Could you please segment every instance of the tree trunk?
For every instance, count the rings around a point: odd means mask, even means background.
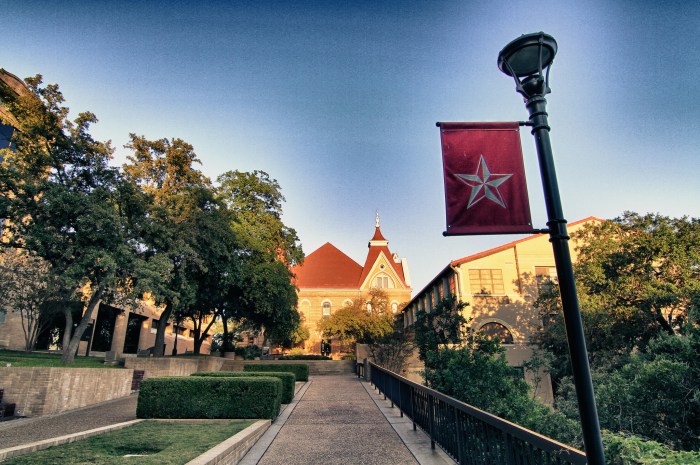
[[[165,355],[165,339],[164,341],[165,332],[173,307],[171,302],[167,302],[164,311],[161,313],[157,329],[154,347],[153,355],[157,357],[161,357]]]
[[[71,339],[72,333],[73,321],[72,312],[70,308],[64,306],[63,310],[65,318],[65,325],[62,343],[62,349],[65,350],[69,345]]]
[[[200,321],[199,325],[195,324],[194,345],[194,354],[200,354],[202,345],[209,331],[213,325],[216,319],[215,315],[204,330],[201,329],[204,324]]]
[[[77,350],[82,336],[89,324],[94,310],[99,304],[103,291],[102,287],[98,286],[91,296],[86,309],[75,331],[70,339],[68,346],[63,348],[63,354],[61,360],[62,364],[69,364],[73,362],[76,350]]]

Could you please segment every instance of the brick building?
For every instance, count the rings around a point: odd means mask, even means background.
[[[321,337],[316,328],[318,321],[325,317],[329,317],[338,309],[359,298],[366,298],[372,288],[380,288],[386,293],[390,309],[395,313],[399,311],[400,306],[410,300],[411,292],[411,285],[406,258],[400,259],[398,254],[391,252],[380,228],[379,214],[377,213],[375,232],[368,244],[368,253],[362,266],[329,242],[306,256],[302,266],[294,266],[295,283],[298,289],[298,310],[303,316],[311,337],[306,343],[305,347],[309,352],[319,353]]]

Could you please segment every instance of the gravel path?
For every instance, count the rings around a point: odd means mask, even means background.
[[[86,407],[63,413],[32,418],[13,420],[0,423],[0,449],[3,449],[47,439],[79,432],[136,419],[136,407],[138,395],[134,394],[127,397],[106,402],[97,405]]]

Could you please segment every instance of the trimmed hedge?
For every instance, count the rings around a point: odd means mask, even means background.
[[[304,354],[300,355],[286,355],[279,357],[279,360],[332,360],[330,357],[322,355],[308,354]]]
[[[295,377],[294,373],[277,371],[273,372],[235,372],[226,371],[222,372],[206,372],[194,373],[190,376],[219,377],[272,377],[279,378],[282,382],[282,397],[281,402],[284,404],[289,404],[292,400],[294,396],[295,386]]]
[[[285,363],[276,364],[254,363],[252,364],[246,364],[242,367],[244,372],[290,372],[294,373],[297,381],[308,381],[309,369],[308,364],[289,364]]]
[[[268,418],[274,420],[280,412],[282,381],[275,377],[249,377],[241,378],[219,377],[164,377],[146,379],[141,383],[136,412],[138,418],[168,418],[245,419],[252,418],[257,419]]]

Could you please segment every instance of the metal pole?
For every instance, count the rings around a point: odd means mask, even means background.
[[[561,204],[549,135],[549,128],[546,110],[546,99],[541,95],[535,95],[525,100],[532,125],[532,133],[535,139],[548,217],[550,240],[552,244],[564,314],[565,325],[582,427],[584,445],[589,465],[605,465],[603,446],[593,389],[583,329],[568,242],[569,238]]]

